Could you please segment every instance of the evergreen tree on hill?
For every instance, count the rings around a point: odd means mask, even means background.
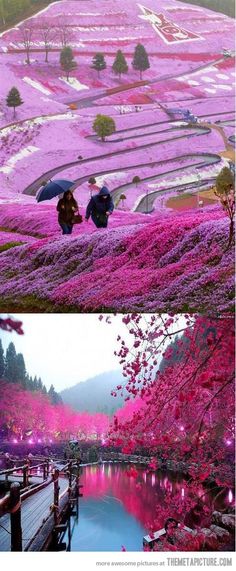
[[[14,109],[13,117],[15,117],[16,113],[15,111],[17,106],[18,107],[24,103],[17,88],[16,87],[12,87],[7,96],[6,103],[8,107],[13,107]]]
[[[107,67],[104,56],[102,53],[99,52],[95,54],[92,61],[92,65],[91,67],[97,71],[98,75],[99,78],[100,76],[100,71],[104,70]]]
[[[118,50],[116,54],[116,57],[112,66],[112,68],[115,74],[119,75],[119,79],[120,78],[122,73],[127,73],[128,71],[128,66],[124,55],[121,50]]]
[[[151,67],[150,66],[150,65],[147,53],[144,46],[142,44],[138,44],[135,49],[134,57],[133,58],[132,65],[134,69],[139,71],[140,73],[140,78],[142,81],[142,73]]]
[[[16,381],[17,382],[21,383],[24,388],[26,388],[26,370],[24,358],[22,354],[21,353],[16,355],[16,368],[17,372]]]
[[[48,395],[50,399],[51,403],[55,405],[60,404],[62,403],[62,399],[58,393],[55,390],[53,385],[51,385],[49,391],[48,390]]]
[[[72,50],[69,46],[65,46],[61,51],[60,56],[60,64],[63,70],[65,71],[67,80],[68,82],[70,72],[77,67],[77,64],[74,58]]]
[[[17,383],[17,365],[16,352],[14,344],[11,342],[8,347],[6,351],[5,366],[5,373],[4,375],[7,381],[15,383],[16,381]]]

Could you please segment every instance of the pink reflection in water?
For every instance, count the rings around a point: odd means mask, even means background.
[[[106,496],[113,496],[117,501],[121,502],[127,512],[132,515],[144,526],[149,522],[153,520],[157,507],[162,504],[165,489],[174,495],[177,493],[183,500],[189,495],[184,480],[173,473],[164,474],[159,471],[147,475],[145,470],[136,466],[138,474],[137,478],[130,478],[127,474],[127,465],[117,464],[105,464],[100,465],[87,466],[82,469],[81,482],[84,486],[83,491],[85,500],[89,498],[100,499],[106,499]],[[205,499],[206,504],[209,500],[209,494]],[[199,494],[203,494],[202,487]]]

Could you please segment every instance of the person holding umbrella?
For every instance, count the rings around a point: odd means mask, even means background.
[[[60,199],[57,205],[58,216],[58,220],[60,227],[61,225],[63,235],[67,235],[72,233],[73,227],[73,221],[75,213],[78,209],[78,205],[76,201],[73,196],[72,192],[69,190],[64,193],[63,198]]]
[[[99,193],[91,197],[87,207],[86,212],[85,220],[88,221],[91,215],[91,217],[94,223],[97,228],[106,228],[108,224],[108,219],[109,215],[113,212],[114,208],[114,204],[111,196],[106,186],[103,186],[99,192]]]
[[[55,197],[63,193],[63,198],[60,199],[57,205],[58,217],[58,221],[61,228],[63,234],[71,234],[73,229],[73,224],[82,222],[82,216],[78,215],[76,217],[74,213],[78,211],[78,205],[76,201],[73,196],[71,189],[75,183],[72,181],[61,179],[57,180],[51,180],[47,183],[43,184],[36,197],[38,203],[46,200],[50,200]]]

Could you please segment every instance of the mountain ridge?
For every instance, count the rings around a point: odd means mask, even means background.
[[[95,413],[99,412],[111,415],[124,404],[124,399],[119,392],[116,398],[111,395],[111,391],[116,389],[117,384],[123,384],[125,380],[120,370],[112,370],[89,378],[63,390],[60,393],[64,403],[72,407],[77,411]]]

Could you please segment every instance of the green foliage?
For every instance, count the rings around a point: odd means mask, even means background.
[[[55,390],[53,385],[51,385],[49,391],[48,390],[48,395],[52,404],[55,405],[60,404],[62,403],[62,399],[58,393]]]
[[[69,46],[64,46],[60,53],[60,64],[63,70],[65,71],[67,80],[69,79],[69,75],[71,71],[77,67],[77,64],[74,58],[72,50]]]
[[[233,240],[234,232],[235,203],[234,182],[234,176],[229,167],[223,167],[216,179],[216,187],[214,192],[219,199],[223,208],[226,212],[228,216],[230,221],[229,232],[229,239],[227,249],[229,248]]]
[[[6,23],[16,16],[18,16],[29,9],[31,5],[31,0],[0,0],[0,18],[1,24],[5,24]]]
[[[137,175],[133,177],[132,182],[132,183],[136,184],[136,187],[140,181],[141,180],[139,176],[138,177]]]
[[[17,88],[16,87],[12,87],[7,96],[6,103],[8,107],[13,107],[14,109],[14,118],[15,116],[15,108],[23,104],[23,100],[22,100],[19,92]]]
[[[26,387],[26,370],[24,358],[22,354],[21,353],[16,355],[16,359],[15,363],[16,369],[16,382],[19,382],[25,389]]]
[[[90,177],[88,181],[88,183],[92,185],[96,184],[96,179],[94,177]]]
[[[120,200],[123,200],[121,201],[126,200],[126,195],[125,194],[121,194],[120,196]]]
[[[114,73],[119,75],[120,78],[122,73],[127,73],[128,71],[128,66],[124,55],[121,50],[118,50],[116,54],[116,57],[112,66]]]
[[[140,71],[140,79],[142,79],[142,72],[150,68],[150,65],[147,53],[143,45],[142,44],[138,44],[135,49],[134,57],[133,58],[132,65],[134,69]]]
[[[93,446],[89,449],[89,453],[88,458],[89,456],[89,462],[97,462],[98,460],[98,452],[96,447],[94,446]]]
[[[23,242],[10,242],[0,245],[0,253],[5,252],[3,251],[7,251],[7,250],[12,248],[23,244]]]
[[[226,195],[230,194],[231,188],[234,187],[234,179],[233,175],[231,171],[228,167],[223,167],[216,179],[216,186],[217,194],[220,195]]]
[[[62,399],[58,393],[57,393],[52,384],[48,392],[40,377],[35,376],[34,378],[27,373],[25,364],[24,357],[22,353],[17,354],[16,352],[15,345],[11,342],[8,347],[6,351],[5,357],[3,349],[0,339],[0,378],[3,378],[10,383],[14,383],[22,386],[26,390],[33,392],[40,392],[44,394],[49,396],[49,398],[53,404],[58,404],[62,403]]]
[[[17,371],[16,358],[16,354],[15,345],[11,342],[8,347],[6,352],[5,363],[4,377],[9,381],[12,382],[17,382]]]
[[[94,56],[92,62],[92,66],[90,66],[98,72],[98,76],[100,76],[100,71],[104,70],[107,67],[105,59],[103,53],[99,52],[97,52]]]
[[[99,137],[101,137],[102,141],[105,141],[105,137],[110,135],[114,133],[116,131],[116,127],[115,122],[111,117],[99,114],[98,114],[95,119],[93,125],[93,130],[97,133]]]

